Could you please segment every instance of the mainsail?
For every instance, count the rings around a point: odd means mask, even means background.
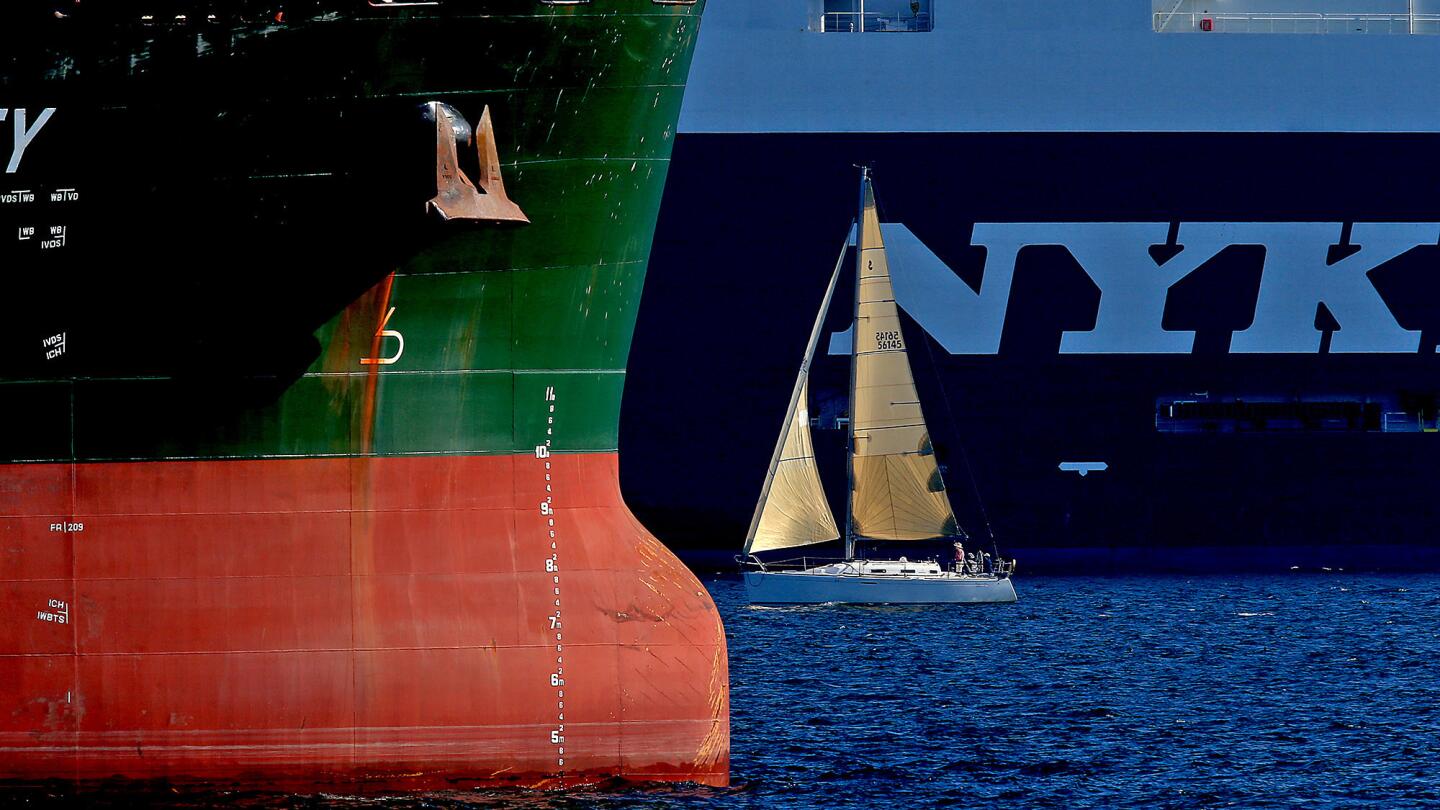
[[[776,447],[746,540],[745,553],[810,545],[838,539],[839,531],[824,494],[815,460],[809,427],[808,403],[808,381],[811,362],[844,260],[845,250],[854,231],[853,223],[841,251],[810,336]]]
[[[878,540],[921,540],[961,535],[938,468],[905,349],[869,173],[862,180],[861,219],[856,271],[857,289],[852,349],[850,536]]]

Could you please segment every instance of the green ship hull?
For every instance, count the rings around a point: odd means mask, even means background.
[[[562,785],[616,777],[725,783],[728,770],[728,694],[723,633],[705,589],[628,513],[617,487],[617,424],[630,341],[701,5],[608,0],[570,6],[510,0],[466,3],[317,2],[215,15],[199,2],[37,14],[0,35],[0,101],[24,150],[4,184],[32,195],[0,208],[0,253],[28,307],[0,356],[0,420],[22,426],[0,442],[0,556],[6,608],[32,618],[0,636],[0,779],[128,777],[307,785],[357,781],[381,789],[477,784]]]

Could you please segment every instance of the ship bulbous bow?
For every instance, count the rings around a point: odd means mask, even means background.
[[[0,240],[0,265],[13,270],[16,299],[64,302],[23,316],[0,336],[0,422],[25,426],[0,437],[0,752],[0,781],[93,783],[116,778],[301,790],[389,791],[490,786],[563,787],[614,780],[728,783],[728,671],[722,622],[705,588],[625,507],[618,481],[618,417],[628,351],[701,7],[614,0],[573,6],[507,1],[390,4],[340,1],[292,4],[283,13],[141,14],[128,3],[31,17],[0,82],[0,106],[28,144],[3,221],[37,222],[35,241]]]

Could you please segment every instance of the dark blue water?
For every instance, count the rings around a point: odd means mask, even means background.
[[[725,618],[731,657],[733,787],[727,790],[681,787],[559,794],[477,793],[383,799],[235,794],[176,794],[151,798],[178,805],[584,808],[773,806],[821,809],[895,807],[1440,807],[1440,577],[1336,574],[1265,577],[1019,578],[1019,603],[997,606],[751,608],[738,578],[707,582]],[[133,796],[100,797],[101,803],[126,804]],[[58,797],[12,796],[40,804]]]
[[[751,783],[750,798],[811,807],[980,805],[1016,807],[1354,806],[1440,803],[1440,579],[1330,575],[1277,577],[1018,579],[1018,604],[980,607],[758,609],[745,607],[739,582],[715,582],[731,639],[736,777]]]

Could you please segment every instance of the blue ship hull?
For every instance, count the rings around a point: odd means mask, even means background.
[[[988,546],[990,525],[1001,549],[1026,571],[1440,569],[1437,403],[1440,399],[1440,190],[1439,135],[1310,133],[684,133],[678,140],[639,322],[622,420],[623,483],[630,506],[671,546],[697,564],[725,566],[745,531],[813,312],[850,217],[854,163],[873,164],[921,396],[962,525]],[[833,506],[844,508],[843,414],[849,308],[836,307],[828,321],[833,353],[819,358],[811,388],[817,450]]]

